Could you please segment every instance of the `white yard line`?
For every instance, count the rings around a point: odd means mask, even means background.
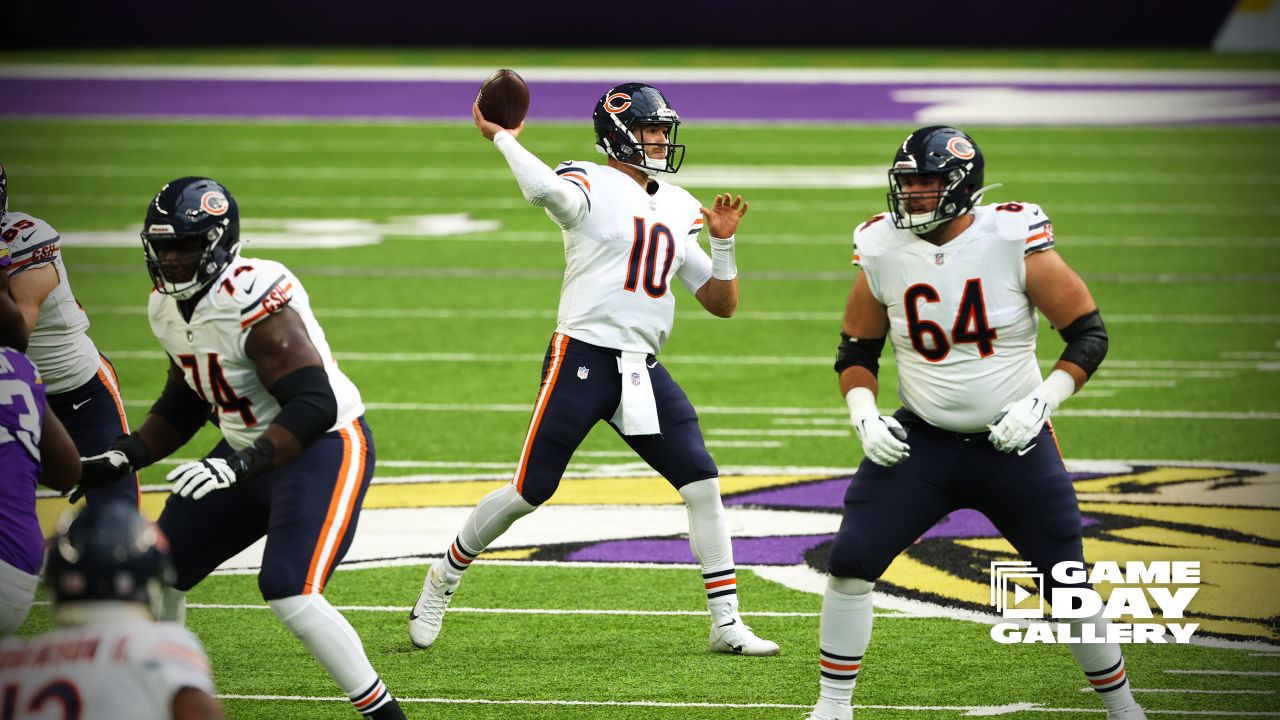
[[[810,709],[811,705],[776,703],[742,703],[568,700],[554,699],[530,700],[512,699],[508,700],[465,698],[414,698],[397,696],[397,701],[403,704],[566,706],[734,709],[761,708],[795,710]],[[1098,708],[1065,708],[1047,707],[1034,703],[1021,702],[997,706],[855,705],[855,709],[961,713],[967,716],[994,716],[1027,712],[1056,713],[1076,713],[1095,716],[1102,711]],[[1162,710],[1145,710],[1147,715],[1260,718],[1265,717],[1280,717],[1280,712],[1272,711]],[[290,695],[217,694],[218,699],[275,702],[300,701],[350,703],[346,697],[321,697]]]
[[[1205,675],[1238,676],[1250,676],[1271,677],[1280,676],[1280,672],[1274,671],[1242,671],[1220,670],[1198,669],[1168,669],[1163,672],[1170,674]]]
[[[1149,410],[1116,408],[1096,408],[1090,409],[1064,408],[1055,412],[1055,417],[1094,417],[1163,420],[1214,420],[1269,421],[1280,420],[1280,412],[1252,411]],[[403,403],[365,402],[367,410],[417,412],[496,412],[529,414],[531,407],[528,403],[511,404],[451,403]],[[702,406],[698,408],[699,414],[752,415],[845,415],[847,411],[837,407],[736,407]],[[153,400],[125,400],[125,405],[131,407],[151,407]]]

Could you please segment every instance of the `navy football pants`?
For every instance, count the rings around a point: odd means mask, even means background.
[[[325,434],[287,464],[229,488],[214,491],[199,500],[170,495],[157,523],[170,541],[172,559],[177,575],[176,589],[189,590],[224,562],[266,534],[266,540],[258,586],[267,601],[308,593],[320,593],[354,537],[362,501],[374,473],[375,455],[372,433],[362,418],[336,431]],[[233,453],[224,440],[209,453],[209,457],[227,457]]]
[[[109,449],[120,436],[128,433],[128,426],[115,369],[101,353],[98,373],[83,385],[67,392],[48,396],[48,404],[68,432],[81,456],[97,455]],[[127,501],[137,506],[139,501],[139,476],[135,473],[123,477],[112,485],[91,489],[86,492],[86,503],[95,504],[116,500]]]
[[[558,333],[554,336],[543,365],[542,382],[514,480],[517,491],[532,505],[541,505],[553,495],[574,452],[593,427],[600,421],[609,421],[617,410],[621,394],[621,378],[617,363],[618,351],[589,344]],[[647,361],[659,418],[660,435],[620,436],[642,459],[678,489],[692,482],[718,476],[718,470],[705,446],[696,413],[684,392],[662,365],[651,355]]]
[[[983,433],[962,435],[930,426],[913,414],[902,409],[895,415],[909,432],[910,458],[888,469],[864,458],[847,489],[842,524],[831,549],[830,574],[873,581],[880,577],[892,561],[947,514],[960,508],[972,508],[984,513],[1021,556],[1045,574],[1044,594],[1056,585],[1048,571],[1056,563],[1066,561],[1083,562],[1081,520],[1077,499],[1049,423],[1021,455],[997,451]]]

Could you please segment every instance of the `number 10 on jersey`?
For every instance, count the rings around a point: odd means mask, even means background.
[[[624,289],[634,292],[640,284],[641,268],[643,259],[643,286],[646,294],[654,298],[659,298],[666,294],[668,287],[668,277],[675,255],[675,246],[673,233],[668,227],[660,223],[656,223],[646,232],[646,219],[642,217],[634,217],[634,237],[629,259]],[[657,259],[661,252],[664,258],[661,273],[657,273]]]

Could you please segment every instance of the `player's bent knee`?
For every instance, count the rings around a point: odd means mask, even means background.
[[[678,491],[687,505],[692,506],[709,506],[722,505],[722,501],[718,477],[712,477],[691,482],[679,487]]]
[[[258,586],[263,598],[270,603],[282,599],[300,595],[304,592],[305,580],[301,573],[276,566],[264,564],[260,571],[258,578]]]
[[[852,596],[861,596],[866,595],[872,592],[875,586],[875,582],[856,577],[838,577],[833,575],[829,577],[827,586],[829,590],[845,595]]]

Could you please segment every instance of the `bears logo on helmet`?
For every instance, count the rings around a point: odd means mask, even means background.
[[[900,146],[889,171],[890,191],[887,196],[890,213],[896,226],[921,235],[969,212],[988,188],[983,186],[985,163],[981,152],[973,139],[959,129],[943,126],[930,126],[914,131]],[[941,188],[928,191],[908,191],[903,189],[902,182],[905,177],[922,175],[941,178]],[[928,212],[911,213],[908,208],[910,201],[926,198],[937,202],[934,208]]]
[[[229,191],[219,183],[211,179],[198,177],[183,177],[166,184],[154,198],[148,208],[141,235],[149,274],[157,291],[180,300],[190,299],[207,287],[230,263],[238,253],[240,245],[238,205]],[[161,263],[161,250],[182,247],[186,254],[178,260]],[[174,265],[194,268],[189,277],[184,274],[175,277]]]
[[[612,88],[602,95],[592,115],[598,151],[623,163],[637,167],[650,176],[659,172],[677,172],[683,161],[685,146],[675,142],[680,119],[663,94],[657,88],[641,83],[628,83]],[[663,125],[668,127],[667,143],[642,143],[634,131],[641,125]],[[664,157],[649,157],[654,148],[665,148]]]

